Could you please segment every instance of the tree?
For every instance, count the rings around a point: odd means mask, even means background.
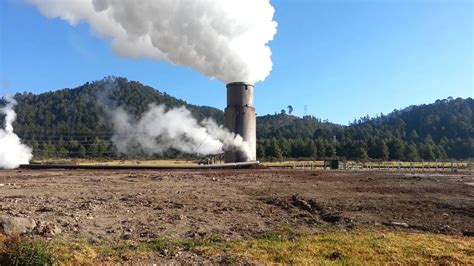
[[[399,139],[396,139],[389,141],[388,144],[387,143],[389,154],[390,159],[395,160],[400,160],[403,158],[405,147],[404,142]]]
[[[291,152],[291,144],[289,140],[285,138],[279,138],[278,141],[281,152],[283,157],[289,157]]]
[[[270,142],[270,144],[266,150],[265,149],[265,154],[269,157],[274,157],[272,158],[280,159],[282,156],[280,148],[276,139],[274,137]]]
[[[317,153],[317,157],[320,158],[325,158],[326,156],[326,145],[325,141],[321,138],[318,138],[315,142]]]
[[[85,158],[86,156],[86,150],[83,145],[79,145],[78,152],[78,157],[81,158]]]
[[[291,157],[296,158],[304,157],[305,153],[305,144],[303,140],[301,139],[297,139],[293,141],[291,148]]]
[[[311,116],[298,117],[285,115],[293,113],[292,105],[287,105],[281,114],[261,116],[257,117],[257,129],[260,155],[269,156],[265,152],[270,148],[272,138],[276,138],[282,157],[303,157],[313,153],[309,139],[314,141],[317,158],[331,158],[337,149],[337,155],[358,159],[366,157],[364,153],[373,158],[386,158],[383,140],[388,148],[390,160],[419,160],[421,155],[425,158],[444,158],[465,159],[474,158],[474,128],[473,117],[474,99],[450,98],[419,106],[415,106],[373,118],[366,116],[356,119],[350,126],[342,126]],[[86,156],[93,158],[122,158],[126,155],[119,154],[111,143],[110,138],[114,133],[111,124],[104,111],[97,102],[97,95],[103,94],[112,81],[114,86],[110,93],[110,100],[118,106],[122,106],[135,118],[141,117],[150,103],[163,104],[168,108],[184,106],[190,110],[194,118],[199,121],[205,118],[212,118],[219,124],[223,124],[225,114],[220,110],[209,107],[192,105],[158,90],[124,78],[112,77],[88,83],[73,89],[65,89],[37,95],[30,93],[19,93],[14,96],[18,103],[16,110],[18,115],[14,125],[15,131],[24,142],[32,146],[34,155],[45,158],[60,157],[77,157],[82,155],[81,144],[86,151]],[[164,159],[194,157],[177,151],[170,151],[159,156]],[[0,98],[0,107],[5,106],[5,101]],[[4,117],[0,115],[0,125],[4,124]],[[130,157],[142,156],[138,153]],[[298,139],[303,141],[303,147]]]
[[[102,158],[102,157],[106,156],[107,153],[110,153],[110,147],[109,142],[102,139],[99,139],[97,136],[92,143],[87,151],[87,155],[90,156],[98,158]]]
[[[286,115],[286,112],[283,108],[280,112],[281,115]]]
[[[331,143],[327,143],[325,147],[325,153],[324,153],[326,158],[331,158],[335,156],[336,154],[336,150],[335,146]]]
[[[427,160],[428,160],[432,161],[436,159],[433,145],[429,143],[424,143],[426,144],[422,144],[421,149],[421,155],[422,159]]]
[[[69,152],[69,156],[73,158],[75,158],[79,157],[79,153],[78,152],[80,145],[80,144],[78,141],[71,138],[71,139],[68,140],[66,144],[67,149]]]
[[[48,158],[54,158],[56,154],[56,149],[54,145],[49,141],[44,145],[44,156]]]
[[[257,144],[257,151],[256,149],[257,158],[264,158],[265,156],[265,147],[263,143],[259,141]]]
[[[403,155],[402,159],[405,161],[418,161],[419,159],[419,157],[416,146],[413,144],[409,144],[405,146]]]
[[[416,130],[414,128],[410,133],[410,134],[409,136],[412,141],[415,141],[419,139],[419,136]]]
[[[346,150],[346,155],[349,159],[360,160],[365,160],[368,158],[366,145],[360,142],[353,142],[355,143],[349,142],[351,143],[346,144],[345,148]]]
[[[305,144],[306,144],[305,153],[305,157],[316,157],[317,155],[317,147],[312,139],[308,139]]]
[[[389,156],[389,150],[386,144],[383,140],[379,139],[373,140],[375,139],[372,139],[368,141],[367,148],[367,153],[370,158],[375,159],[383,160],[387,160]]]

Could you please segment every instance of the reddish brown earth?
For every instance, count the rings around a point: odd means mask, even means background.
[[[450,234],[468,234],[474,232],[474,177],[471,173],[441,174],[346,171],[306,171],[256,169],[248,170],[155,171],[147,170],[132,171],[98,170],[0,170],[0,215],[30,217],[38,221],[56,223],[66,235],[94,240],[118,241],[125,239],[144,241],[161,235],[171,238],[202,237],[217,234],[225,239],[236,239],[253,235],[285,225],[314,231],[319,224],[333,224],[339,227],[352,228],[360,226],[394,228],[402,230],[419,230]]]
[[[35,219],[58,223],[66,233],[83,235],[94,238],[117,239],[129,237],[139,239],[160,235],[178,237],[216,233],[232,238],[237,238],[268,230],[283,224],[311,228],[314,224],[333,223],[351,226],[387,224],[391,222],[404,222],[414,229],[456,234],[474,230],[474,187],[468,184],[474,182],[474,177],[469,174],[403,174],[383,172],[298,171],[276,170],[217,170],[195,171],[139,171],[75,170],[71,171],[55,170],[13,170],[0,172],[0,214],[30,217]]]

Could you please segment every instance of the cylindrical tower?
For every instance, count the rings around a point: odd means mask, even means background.
[[[224,156],[225,163],[255,161],[256,159],[256,114],[253,102],[253,95],[254,85],[243,82],[234,82],[226,85],[227,89],[227,106],[225,110],[225,127],[232,132],[241,136],[245,141],[249,143],[251,153],[247,157],[242,151],[229,150],[225,151]]]

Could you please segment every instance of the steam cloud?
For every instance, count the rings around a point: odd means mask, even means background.
[[[273,21],[274,9],[268,0],[151,0],[147,1],[115,0],[25,0],[37,7],[46,16],[50,18],[58,17],[74,25],[82,21],[87,22],[97,35],[110,39],[114,50],[122,56],[134,58],[147,58],[163,60],[193,68],[208,76],[227,83],[241,81],[253,83],[264,80],[270,73],[272,68],[271,51],[267,45],[273,38],[276,33],[277,22]]]
[[[1,108],[0,109],[0,114],[5,115],[5,128],[0,128],[0,168],[10,169],[17,168],[21,164],[28,164],[32,157],[32,149],[21,142],[20,138],[13,132],[13,128],[12,123],[16,118],[16,114],[13,108],[17,103],[14,99],[10,97],[6,97],[7,105]]]
[[[106,111],[112,119],[114,134],[111,139],[115,146],[119,152],[131,155],[137,154],[137,150],[149,155],[162,153],[172,148],[185,153],[207,155],[221,153],[222,149],[229,150],[239,150],[248,156],[251,154],[249,144],[238,135],[233,134],[221,126],[219,126],[212,120],[208,118],[199,123],[184,106],[168,110],[162,105],[151,104],[147,112],[146,111],[138,121],[122,108]]]

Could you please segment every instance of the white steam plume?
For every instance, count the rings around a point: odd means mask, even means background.
[[[13,128],[12,123],[16,118],[16,114],[13,109],[17,102],[12,97],[6,97],[7,105],[1,108],[0,109],[0,114],[5,116],[5,128],[0,128],[0,168],[9,169],[17,168],[21,164],[28,164],[32,157],[32,149],[21,142],[20,138],[13,132]]]
[[[273,21],[274,9],[268,0],[25,0],[38,7],[45,16],[52,18],[58,17],[74,25],[81,21],[88,23],[95,33],[111,40],[111,44],[115,51],[122,56],[134,58],[148,58],[164,60],[177,64],[191,67],[210,77],[220,80],[226,83],[240,81],[253,83],[264,80],[270,73],[272,68],[271,51],[267,45],[273,38],[276,33],[277,22]]]
[[[208,118],[199,123],[184,106],[168,110],[162,105],[151,104],[147,112],[138,120],[121,108],[106,110],[109,116],[111,116],[114,130],[114,134],[111,139],[118,151],[127,154],[136,154],[142,152],[149,155],[162,153],[170,149],[175,149],[185,153],[205,155],[221,153],[223,149],[226,150],[238,150],[247,156],[251,155],[250,146],[240,136],[230,132],[221,126],[219,126],[212,120]]]

